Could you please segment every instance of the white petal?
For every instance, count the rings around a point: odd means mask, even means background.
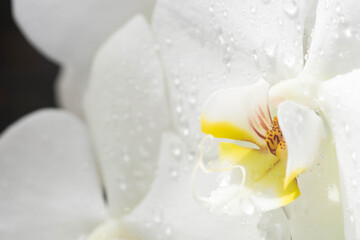
[[[57,78],[56,87],[55,86],[57,102],[60,106],[70,111],[76,115],[82,118],[84,114],[83,111],[83,103],[82,105],[84,93],[88,79],[89,72],[88,68],[84,68],[76,66],[63,66]]]
[[[334,145],[332,145],[333,139],[329,138],[320,149],[321,156],[317,160],[318,164],[313,167],[309,170],[298,177],[298,182],[301,194],[294,202],[285,207],[286,212],[289,218],[290,229],[292,240],[319,239],[339,240],[344,239],[344,228],[342,200],[339,191],[339,173]],[[347,240],[354,238],[346,238]]]
[[[320,79],[315,78],[311,75],[302,73],[295,78],[286,80],[274,85],[270,90],[269,94],[270,98],[270,102],[278,106],[282,101],[286,100],[290,100],[313,109],[319,108],[318,104],[316,100],[318,92],[319,84],[321,84]]]
[[[125,217],[124,222],[140,239],[154,239],[181,240],[185,239],[208,240],[215,240],[224,239],[228,240],[243,239],[250,239],[255,240],[260,238],[257,228],[257,224],[259,220],[259,215],[233,217],[222,215],[217,215],[211,214],[202,206],[195,203],[192,193],[190,180],[194,164],[193,156],[188,152],[184,144],[177,135],[170,133],[166,133],[163,138],[158,173],[149,193],[141,204],[129,215]],[[174,148],[183,150],[180,156],[173,151]],[[191,163],[188,159],[192,159]]]
[[[360,84],[359,80],[360,74],[360,70],[356,70],[348,74],[339,76],[333,79],[323,83],[320,93],[321,106],[326,118],[332,130],[334,136],[340,176],[341,197],[343,203],[344,215],[345,233],[346,239],[359,239],[360,235],[360,209],[359,204],[360,194],[360,190],[359,186],[360,182],[360,167],[359,163],[360,151],[360,137],[359,133],[360,129],[360,110],[359,106],[360,98]]]
[[[166,104],[163,81],[162,70],[155,48],[149,27],[144,18],[140,16],[136,16],[121,29],[116,32],[100,49],[94,61],[89,87],[86,94],[85,109],[94,140],[95,146],[105,182],[111,213],[117,216],[129,210],[139,202],[147,191],[153,177],[153,173],[157,160],[161,135],[164,128],[168,126]]]
[[[82,65],[86,65],[90,63],[91,58],[101,43],[115,30],[119,27],[132,16],[137,13],[151,14],[153,4],[154,0],[133,0],[129,1],[125,0],[78,0],[74,1],[70,0],[50,0],[46,1],[40,0],[13,0],[13,4],[15,19],[29,39],[34,44],[47,56],[51,59],[59,63],[74,63]]]
[[[324,124],[322,120],[315,112],[315,111],[291,101],[285,101],[279,105],[278,111],[277,113],[280,127],[286,142],[288,156],[287,157],[286,172],[285,185],[291,182],[296,176],[312,167],[316,158],[319,154],[319,149],[320,145],[324,139]]]
[[[305,71],[320,79],[325,80],[333,77],[339,74],[343,74],[360,67],[360,13],[360,2],[351,0],[333,1],[323,0],[319,0],[312,42],[310,47],[308,60],[305,66]]]
[[[265,147],[265,132],[272,127],[272,120],[268,104],[268,97],[269,85],[265,80],[260,80],[257,82],[249,86],[224,89],[219,90],[213,93],[205,103],[204,106],[201,117],[201,128],[204,133],[211,134],[215,137],[220,138],[228,138],[236,140],[250,141],[261,147]]]
[[[160,0],[155,9],[153,21],[153,27],[162,53],[172,102],[173,118],[176,128],[187,140],[191,140],[194,146],[199,142],[201,137],[198,117],[205,101],[212,92],[220,88],[245,85],[256,82],[262,76],[271,83],[293,77],[301,71],[303,63],[303,27],[305,19],[312,6],[312,1],[244,1],[240,2],[234,0],[221,2],[214,0],[207,1],[195,0]]]
[[[0,139],[0,219],[1,238],[10,240],[27,239],[31,240],[48,239],[58,240],[71,239],[77,239],[84,234],[88,233],[99,223],[103,220],[106,214],[97,172],[86,130],[80,121],[64,111],[52,110],[43,110],[34,113],[22,119],[7,129]]]

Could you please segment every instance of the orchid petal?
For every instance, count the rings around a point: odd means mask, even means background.
[[[115,30],[128,20],[132,16],[137,13],[142,13],[150,15],[154,1],[150,0],[109,0],[105,1],[99,0],[79,0],[75,1],[67,0],[51,0],[47,1],[39,0],[13,0],[14,13],[16,21],[32,43],[36,45],[38,49],[51,59],[59,63],[65,63],[85,66],[89,65],[93,55],[102,42]]]
[[[42,110],[29,115],[20,120],[6,130],[0,138],[0,193],[1,237],[8,240],[27,239],[31,240],[48,239],[58,240],[69,239],[76,239],[89,232],[105,218],[106,213],[101,188],[86,129],[80,121],[64,111],[54,110]]]
[[[270,151],[246,148],[232,143],[220,143],[219,152],[220,161],[230,163],[235,166],[238,165],[244,168],[246,174],[246,178],[243,187],[246,189],[239,188],[238,193],[230,197],[228,201],[234,198],[241,204],[242,198],[249,197],[257,208],[262,211],[266,211],[281,207],[295,200],[300,194],[296,180],[293,179],[284,189],[285,170],[286,164],[286,159],[280,159],[272,154]],[[223,192],[225,188],[221,187],[221,189],[215,190]],[[246,192],[251,191],[251,193],[246,193],[244,197],[242,192]]]
[[[316,100],[318,92],[319,84],[321,84],[321,80],[315,78],[311,75],[303,73],[293,79],[289,79],[281,82],[271,87],[269,93],[270,102],[277,106],[285,100],[290,100],[313,109],[319,108],[318,104]]]
[[[269,84],[263,80],[261,80],[251,86],[232,88],[220,90],[213,93],[206,102],[203,109],[201,117],[201,128],[204,133],[213,135],[214,137],[248,141],[252,142],[261,147],[266,148],[265,141],[265,134],[267,130],[271,128],[272,121],[268,106],[268,96]]]
[[[287,146],[287,159],[286,170],[285,189],[288,184],[294,180],[296,176],[312,167],[316,158],[319,153],[319,148],[324,135],[323,121],[314,111],[308,108],[290,101],[285,101],[279,105],[277,116],[279,120],[279,124]]]
[[[254,240],[261,239],[257,229],[257,225],[260,215],[230,217],[230,216],[210,214],[206,209],[201,207],[194,201],[191,190],[190,182],[194,161],[190,162],[188,152],[184,142],[176,135],[172,133],[166,133],[163,138],[158,173],[156,178],[148,194],[138,207],[133,210],[129,215],[124,217],[124,224],[140,239],[156,239],[179,240],[187,239],[208,240],[213,240],[224,239],[228,240],[243,239],[250,239]],[[172,151],[175,148],[183,149],[183,153],[180,157]]]
[[[313,34],[312,42],[309,50],[308,57],[304,70],[305,72],[313,75],[317,78],[323,80],[329,79],[339,74],[343,74],[360,67],[360,58],[358,57],[360,54],[360,14],[360,2],[349,0],[337,1],[319,0],[316,17],[316,21]]]
[[[359,148],[360,142],[360,123],[358,117],[360,114],[360,109],[358,105],[360,101],[360,84],[359,80],[360,74],[360,70],[355,70],[345,75],[340,75],[330,80],[323,83],[320,92],[319,98],[322,109],[334,136],[340,176],[340,180],[341,196],[343,204],[344,213],[345,235],[346,239],[358,239],[360,236],[360,212],[359,208],[360,190],[358,186],[360,182]]]
[[[319,158],[316,165],[298,177],[298,182],[301,192],[301,196],[293,202],[285,207],[285,211],[288,215],[291,235],[293,240],[316,239],[333,239],[340,240],[349,238],[344,238],[344,227],[342,201],[344,201],[340,193],[339,182],[339,173],[338,169],[335,149],[332,143],[334,139],[330,138],[324,142],[319,151]]]
[[[294,77],[302,70],[303,62],[303,44],[304,24],[310,11],[313,7],[313,1],[244,1],[240,3],[234,0],[221,2],[214,0],[207,1],[195,0],[159,0],[155,8],[153,22],[153,27],[157,41],[158,41],[164,62],[166,78],[169,82],[171,109],[176,109],[173,113],[173,119],[176,129],[189,144],[195,146],[201,140],[201,136],[198,118],[202,107],[207,98],[217,89],[251,84],[262,77],[271,84],[281,80]]]
[[[59,75],[57,79],[56,88],[57,101],[59,105],[67,110],[80,117],[83,118],[84,113],[83,112],[83,98],[85,89],[88,79],[88,75],[89,73],[88,68],[82,69],[84,68],[73,66],[63,66]]]
[[[166,104],[163,81],[162,70],[148,24],[142,16],[136,16],[121,29],[116,32],[100,49],[94,61],[89,86],[86,93],[85,102],[85,110],[92,134],[107,193],[111,214],[118,216],[130,210],[140,201],[147,191],[151,183],[157,161],[161,134],[163,130],[168,127]]]
[[[229,143],[221,142],[219,145],[219,158],[221,162],[229,163],[232,165],[240,165],[245,169],[246,175],[245,186],[251,186],[265,176],[273,166],[277,163],[279,159],[269,151],[262,150],[249,148],[237,145],[233,143]]]

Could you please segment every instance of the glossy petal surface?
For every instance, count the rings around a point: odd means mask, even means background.
[[[360,76],[360,70],[355,70],[345,75],[340,75],[335,78],[323,83],[321,89],[319,98],[321,103],[322,109],[334,136],[337,157],[340,177],[341,196],[343,205],[344,213],[345,235],[346,239],[358,239],[360,236],[360,215],[359,206],[360,190],[359,186],[360,180],[360,166],[359,161],[360,153],[359,149],[360,141],[360,122],[358,118],[360,115],[360,108],[358,107],[360,100],[360,82],[358,81]]]
[[[156,179],[153,184],[149,193],[141,204],[128,216],[124,220],[128,227],[141,239],[156,239],[179,240],[187,239],[208,240],[213,240],[224,239],[228,240],[247,239],[261,239],[257,228],[257,224],[259,220],[259,216],[255,214],[252,216],[234,217],[210,214],[206,209],[201,207],[194,201],[191,190],[191,176],[194,165],[194,160],[192,156],[188,154],[186,146],[179,137],[171,133],[166,133],[163,138],[161,150],[161,156]],[[181,149],[181,155],[173,149]]]
[[[85,68],[73,66],[63,66],[57,78],[56,87],[56,96],[58,104],[69,111],[82,118],[84,117],[83,100],[84,94],[89,77],[89,72],[88,68]]]
[[[291,202],[300,195],[296,180],[291,182],[285,190],[284,186],[286,159],[279,159],[268,151],[247,148],[231,143],[220,143],[219,150],[219,157],[221,162],[231,164],[228,168],[232,170],[224,170],[222,174],[224,174],[223,179],[230,183],[224,185],[224,181],[220,182],[217,189],[211,195],[208,199],[210,206],[207,207],[212,208],[211,204],[216,203],[218,208],[222,204],[224,213],[230,205],[234,206],[239,205],[239,214],[232,210],[227,213],[231,215],[241,214],[244,207],[244,202],[253,205],[255,211],[266,211],[283,206]],[[246,178],[242,186],[240,180],[236,181],[236,175],[230,171],[236,171],[235,166],[240,166],[244,168]],[[233,192],[231,196],[225,193]],[[222,203],[219,202],[216,198],[220,198]],[[222,193],[226,197],[221,197]]]
[[[271,128],[272,121],[268,105],[268,93],[269,87],[268,83],[263,80],[261,80],[251,86],[232,88],[219,90],[213,93],[206,102],[203,109],[201,117],[201,130],[206,134],[210,134],[218,138],[227,138],[237,140],[249,141],[266,148],[264,139],[266,131]]]
[[[307,170],[313,166],[315,160],[319,154],[319,148],[321,143],[324,138],[324,122],[315,112],[315,111],[303,106],[290,101],[285,101],[279,105],[277,114],[281,130],[286,142],[287,150],[286,176],[285,183],[285,187],[299,174]]]
[[[15,123],[4,132],[0,139],[0,200],[1,238],[10,240],[27,239],[31,240],[48,239],[58,240],[71,239],[76,239],[88,233],[103,220],[106,214],[100,184],[87,133],[85,128],[79,120],[64,111],[52,110],[42,110],[29,115]]]
[[[169,86],[174,125],[179,133],[189,142],[189,146],[195,146],[201,141],[201,136],[198,117],[199,117],[204,103],[211,93],[221,88],[247,85],[255,82],[262,77],[271,83],[294,77],[301,71],[303,63],[303,41],[304,25],[310,9],[314,9],[311,1],[241,1],[232,0],[223,2],[214,0],[207,1],[197,0],[159,0],[156,6],[153,19],[153,28],[161,51]]]
[[[323,239],[340,240],[347,239],[344,235],[343,206],[342,205],[343,199],[340,192],[339,179],[339,173],[334,145],[332,144],[333,140],[330,136],[323,144],[319,151],[319,157],[316,161],[317,164],[297,178],[301,194],[298,199],[284,208],[289,218],[290,231],[293,240],[314,239]]]
[[[130,1],[122,0],[79,0],[75,1],[67,0],[51,0],[47,1],[39,0],[13,0],[13,6],[15,19],[29,39],[35,45],[47,56],[58,63],[65,63],[86,66],[89,64],[95,52],[102,42],[114,31],[118,28],[136,13],[143,13],[150,16],[153,4],[153,0],[134,0]]]
[[[104,180],[110,206],[110,210],[113,215],[118,216],[130,210],[140,201],[147,191],[154,175],[154,170],[157,162],[161,133],[168,125],[168,120],[162,73],[162,69],[155,48],[149,27],[142,16],[136,16],[123,28],[118,30],[100,49],[94,61],[89,87],[86,93],[85,109],[94,141],[95,148]]]
[[[358,57],[360,54],[360,17],[359,13],[360,9],[360,2],[358,1],[347,0],[337,1],[319,0],[317,9],[316,18],[312,40],[308,55],[308,60],[306,63],[304,71],[315,76],[317,78],[321,80],[326,80],[336,76],[338,74],[343,74],[360,67],[360,58]]]

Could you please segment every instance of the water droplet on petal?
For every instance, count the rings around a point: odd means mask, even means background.
[[[181,149],[179,147],[175,146],[173,148],[173,154],[176,158],[180,157],[181,153]]]
[[[172,169],[170,173],[172,177],[172,178],[177,179],[178,177],[178,171],[174,169],[173,170]]]
[[[208,8],[210,13],[213,13],[214,11],[214,9],[212,5],[210,5],[209,8]]]
[[[353,224],[354,221],[354,217],[353,214],[351,214],[350,219],[350,220]]]
[[[288,1],[284,1],[283,6],[283,10],[287,16],[291,18],[295,18],[298,14],[299,8],[297,2],[293,0],[286,0]]]
[[[277,44],[276,42],[270,41],[264,41],[263,44],[263,49],[265,53],[269,58],[273,58],[275,56],[275,52]]]
[[[337,13],[339,13],[341,10],[341,6],[339,2],[335,2],[334,4],[334,8]]]
[[[165,230],[165,234],[169,236],[172,234],[172,229],[169,227],[168,226]]]
[[[120,182],[119,187],[121,191],[125,191],[127,188],[127,184],[125,183],[121,183]]]
[[[162,217],[161,213],[159,212],[155,212],[153,216],[153,219],[154,223],[159,224],[161,223],[163,218]]]
[[[338,189],[336,185],[335,184],[331,184],[330,186],[329,184],[328,191],[328,199],[335,202],[339,202],[340,200],[340,194]]]
[[[256,14],[257,10],[258,9],[254,6],[253,5],[250,9],[250,10],[252,14]]]

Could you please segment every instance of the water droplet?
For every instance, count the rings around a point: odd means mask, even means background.
[[[346,28],[344,31],[345,36],[349,38],[353,37],[352,36],[352,32],[351,28]]]
[[[270,41],[264,41],[263,44],[263,49],[265,53],[269,58],[273,58],[275,56],[275,52],[277,44],[276,42]]]
[[[204,153],[209,152],[211,150],[214,138],[212,135],[207,135],[203,143],[202,150],[203,148]]]
[[[258,228],[263,238],[263,240],[290,240],[291,238],[288,220],[285,214],[282,213],[282,211],[271,211],[264,213],[261,217],[260,221],[258,224]]]
[[[209,8],[208,8],[210,13],[214,13],[214,9],[212,5],[210,5]]]
[[[130,160],[130,156],[128,154],[124,154],[122,158],[124,162],[129,162]]]
[[[125,191],[127,188],[127,184],[125,183],[121,183],[120,182],[119,187],[121,191]]]
[[[350,216],[350,220],[352,224],[354,221],[354,217],[352,213]]]
[[[221,178],[219,180],[219,186],[222,187],[228,187],[230,185],[231,179],[231,175],[226,172],[224,172],[221,176]]]
[[[171,46],[172,44],[172,42],[170,38],[166,38],[165,41],[166,45]]]
[[[175,86],[179,86],[180,84],[180,80],[178,78],[174,78],[174,81],[173,79]]]
[[[252,14],[256,14],[257,10],[256,6],[252,6],[250,9],[250,10]]]
[[[188,136],[189,134],[189,129],[185,127],[181,129],[181,132],[183,136]]]
[[[294,54],[291,52],[286,52],[282,54],[282,58],[283,62],[287,68],[292,69],[293,69],[296,63],[296,58],[295,54]]]
[[[178,158],[179,157],[181,156],[181,150],[178,146],[174,146],[173,149],[173,155]]]
[[[283,10],[288,17],[293,18],[297,16],[298,14],[299,9],[296,1],[292,0],[288,0],[283,3]]]
[[[182,106],[180,104],[176,106],[176,112],[179,114],[183,113],[182,112]]]
[[[223,9],[223,15],[226,19],[228,15],[228,10],[227,9]]]
[[[225,44],[225,40],[222,34],[219,34],[218,38],[221,45],[224,45]]]
[[[337,13],[339,13],[341,10],[341,6],[339,2],[335,2],[334,4],[334,8]]]
[[[338,189],[336,185],[335,184],[331,184],[330,186],[329,184],[328,191],[328,199],[335,202],[339,202],[340,200],[340,194]]]
[[[328,9],[329,5],[329,0],[326,0],[325,7],[325,9]]]
[[[347,124],[343,127],[345,128],[345,132],[348,133],[350,132],[350,128],[348,124]]]
[[[161,223],[163,218],[162,217],[161,213],[159,212],[155,212],[153,216],[153,219],[154,223],[159,224]]]
[[[188,153],[188,161],[191,162],[194,160],[195,156],[196,155],[192,152]]]
[[[258,57],[256,51],[254,51],[253,54],[253,59],[256,64],[258,61]]]
[[[189,93],[188,96],[188,98],[187,98],[190,105],[195,105],[197,101],[197,98],[195,94],[193,93]]]
[[[178,171],[174,169],[173,170],[172,169],[170,173],[172,177],[172,178],[177,179],[178,177]]]
[[[352,186],[355,187],[357,186],[357,182],[354,178],[352,181]]]
[[[169,236],[172,234],[172,229],[169,227],[168,226],[165,230],[165,234]]]
[[[244,213],[248,215],[253,215],[255,211],[255,208],[253,204],[247,200],[243,200],[241,203],[241,206]]]

